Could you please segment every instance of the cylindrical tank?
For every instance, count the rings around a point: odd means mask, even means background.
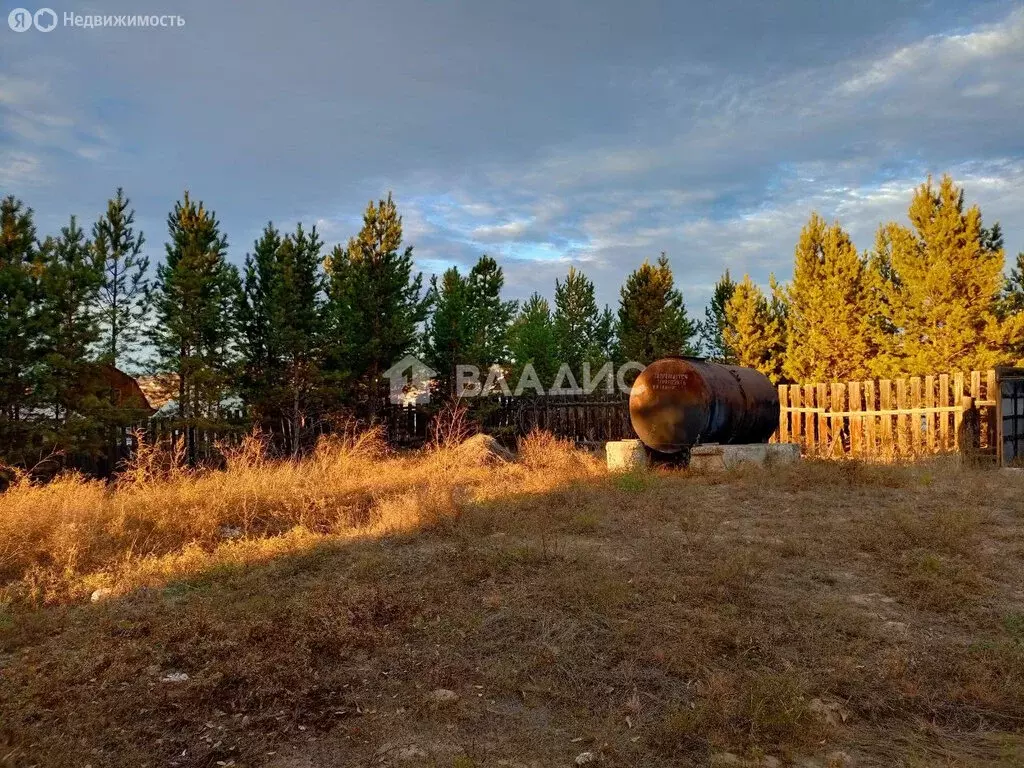
[[[698,444],[715,443],[725,444],[765,442],[778,428],[780,408],[777,389],[765,375],[754,369],[715,363],[693,357],[670,357],[657,360],[642,371],[632,386],[629,403],[631,423],[641,441],[655,451],[670,454]]]

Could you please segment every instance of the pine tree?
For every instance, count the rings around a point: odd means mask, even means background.
[[[725,342],[734,354],[737,364],[757,369],[776,382],[780,381],[784,354],[786,348],[783,304],[777,299],[771,302],[746,274],[743,281],[737,284],[732,296],[725,305],[726,324],[723,333]]]
[[[47,238],[42,247],[42,310],[45,316],[46,356],[45,377],[41,385],[40,397],[49,416],[48,442],[56,449],[82,455],[97,452],[103,443],[103,426],[116,417],[108,386],[91,357],[102,335],[96,309],[99,293],[103,284],[103,265],[74,218],[70,222],[56,238]]]
[[[1011,268],[1010,276],[1006,279],[998,308],[998,314],[1007,331],[1006,345],[1008,354],[1007,361],[1019,365],[1024,365],[1024,328],[1021,318],[1024,318],[1024,251],[1017,255],[1015,266]]]
[[[516,311],[516,301],[502,301],[501,292],[504,286],[503,270],[493,258],[483,255],[470,271],[466,283],[471,336],[468,352],[470,363],[477,365],[484,371],[492,365],[504,363],[508,357],[507,338],[509,326]]]
[[[319,270],[323,245],[314,226],[307,234],[300,223],[294,232],[284,236],[277,251],[274,276],[270,286],[267,314],[269,320],[271,368],[279,377],[278,384],[284,395],[280,410],[289,426],[292,452],[297,453],[301,449],[303,435],[310,413],[319,406],[314,402],[323,360],[322,347],[324,336],[321,294],[323,283]]]
[[[468,363],[468,353],[473,341],[473,330],[470,326],[470,302],[468,282],[454,266],[445,271],[440,281],[433,275],[428,296],[432,309],[426,328],[424,339],[424,353],[427,364],[437,371],[446,390],[453,392],[456,382],[456,365]]]
[[[844,381],[868,376],[876,354],[876,335],[872,324],[877,313],[875,275],[866,258],[859,255],[849,236],[837,223],[829,225],[815,212],[801,232],[795,251],[794,278],[787,292],[789,310],[785,374],[794,381]]]
[[[710,359],[720,362],[727,363],[733,360],[732,352],[725,343],[723,334],[726,322],[725,307],[735,290],[736,284],[732,279],[728,268],[715,285],[710,303],[705,309],[705,318],[699,327],[701,341],[702,353]]]
[[[532,365],[540,381],[545,389],[551,387],[559,367],[557,339],[550,306],[547,301],[535,292],[523,304],[510,330],[509,339],[510,352],[513,360],[511,382],[516,385],[522,378],[524,369],[528,363]]]
[[[244,399],[254,408],[256,418],[268,428],[278,416],[273,405],[279,398],[276,393],[280,381],[277,350],[272,350],[272,303],[278,275],[278,252],[281,246],[281,235],[272,222],[268,222],[259,238],[255,241],[252,252],[246,255],[243,271],[243,291],[239,307],[240,355],[243,363],[241,380]]]
[[[360,233],[349,241],[346,248],[336,247],[327,261],[333,330],[338,344],[334,363],[357,383],[372,417],[377,413],[378,378],[391,365],[417,346],[419,324],[425,319],[428,306],[426,298],[422,296],[422,275],[413,275],[412,246],[400,251],[402,236],[402,220],[389,192],[387,199],[368,204]]]
[[[617,362],[620,358],[617,340],[617,319],[610,306],[606,305],[598,316],[595,324],[593,349],[591,362],[592,366],[592,372],[594,372],[607,362]]]
[[[596,325],[599,319],[593,283],[579,270],[571,266],[564,282],[555,281],[555,309],[553,319],[557,342],[559,362],[568,365],[577,382],[582,381],[583,362],[592,360],[596,355]]]
[[[675,287],[672,272],[666,255],[662,253],[654,266],[646,262],[629,276],[621,291],[619,313],[619,343],[622,356],[627,360],[648,364],[659,358],[672,355],[692,355],[696,352],[690,342],[696,332],[695,324],[688,318],[682,295]]]
[[[1021,321],[1013,318],[999,322],[997,298],[1003,283],[1004,254],[1000,246],[1001,233],[983,229],[980,209],[976,205],[965,210],[963,193],[947,174],[936,188],[930,179],[915,192],[909,209],[910,227],[888,224],[879,238],[887,253],[878,257],[879,263],[891,265],[891,276],[885,283],[885,303],[896,332],[890,337],[891,355],[902,373],[925,375],[943,371],[987,368],[1007,360]]]
[[[149,259],[142,252],[145,240],[142,232],[136,233],[133,228],[135,213],[122,189],[118,187],[115,198],[108,200],[106,213],[94,224],[92,231],[92,248],[103,269],[104,277],[97,302],[102,332],[100,343],[100,359],[115,366],[130,367],[137,365],[147,312],[146,302]]]
[[[155,349],[157,366],[160,371],[177,374],[178,380],[178,417],[193,426],[197,419],[216,420],[221,416],[223,402],[231,388],[236,341],[238,296],[241,289],[237,270],[226,262],[227,241],[213,212],[194,202],[186,191],[183,201],[178,202],[168,217],[169,240],[166,245],[166,261],[159,265],[151,294],[156,320],[150,336]],[[194,441],[191,428],[186,442],[190,460],[194,460]]]
[[[11,195],[0,200],[0,457],[13,463],[25,460],[31,426],[29,420],[34,409],[39,406],[40,382],[43,376],[46,350],[44,339],[44,315],[40,311],[42,292],[38,277],[42,269],[32,210]]]

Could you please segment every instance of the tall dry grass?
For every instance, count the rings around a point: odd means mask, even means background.
[[[450,441],[438,441],[428,450],[414,454],[390,453],[379,431],[322,439],[312,455],[302,460],[269,460],[259,435],[249,436],[239,448],[226,452],[227,466],[224,471],[192,471],[176,456],[145,445],[115,485],[110,485],[71,473],[41,485],[21,474],[0,498],[0,602],[63,602],[84,598],[100,587],[115,592],[190,574],[216,564],[257,560],[329,540],[374,537],[422,528],[458,515],[462,504],[525,492],[541,492],[600,471],[600,464],[565,442],[537,433],[521,441],[522,462],[491,461],[489,456],[469,454]]]

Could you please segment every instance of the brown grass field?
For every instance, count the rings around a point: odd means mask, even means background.
[[[814,462],[701,477],[676,470],[610,476],[598,460],[541,434],[525,440],[515,463],[481,462],[444,448],[415,455],[386,455],[373,435],[322,445],[315,456],[298,463],[265,461],[252,443],[232,457],[227,471],[196,474],[165,468],[149,454],[114,488],[72,477],[39,487],[21,481],[0,497],[0,766],[265,766],[272,768],[415,765],[451,767],[608,765],[991,766],[1024,765],[1024,481],[1001,473],[962,469],[952,461],[906,466]]]

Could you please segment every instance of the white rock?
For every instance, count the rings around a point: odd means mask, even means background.
[[[97,603],[111,596],[113,592],[111,588],[99,588],[92,592],[90,599],[92,603]]]
[[[189,680],[189,675],[185,672],[171,672],[161,678],[161,682],[168,683],[181,683]]]
[[[458,701],[460,697],[458,693],[452,690],[439,688],[431,692],[427,698],[429,703],[436,705],[449,705]]]
[[[899,637],[907,636],[909,629],[907,623],[893,620],[884,621],[883,630],[888,634]]]
[[[597,757],[593,752],[585,751],[576,756],[575,761],[576,765],[580,766],[593,763],[597,761]]]
[[[408,745],[397,750],[394,755],[396,760],[404,762],[410,762],[416,760],[423,760],[428,758],[428,753],[421,748],[415,745]]]
[[[515,461],[515,454],[503,446],[492,436],[480,433],[465,440],[458,446],[457,451],[466,463],[472,465],[489,464]]]
[[[827,768],[854,768],[856,763],[852,756],[843,751],[834,751],[826,755],[825,762]]]
[[[833,701],[826,701],[820,698],[813,698],[808,706],[808,711],[813,715],[830,726],[837,726],[845,722],[850,715],[840,703]]]

